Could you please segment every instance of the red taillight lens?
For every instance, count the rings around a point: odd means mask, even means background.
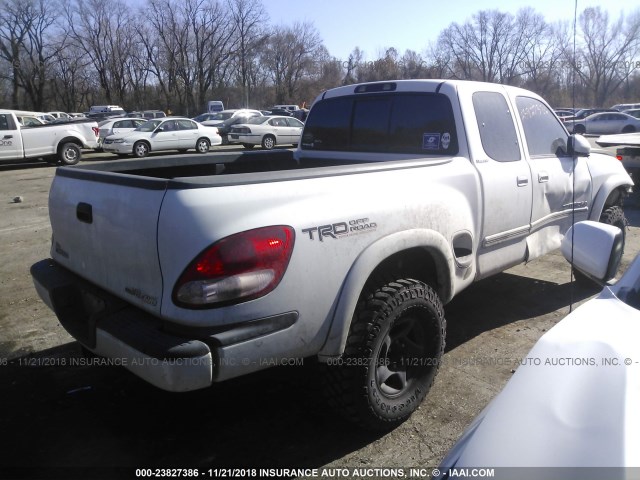
[[[92,129],[96,137],[100,136],[99,135],[99,128],[97,127],[92,127]]]
[[[182,274],[174,288],[173,297],[175,304],[189,308],[211,306],[234,303],[258,298],[275,289],[285,273],[293,248],[295,236],[294,228],[287,226],[271,226],[242,232],[225,238],[212,245],[195,258]]]
[[[620,161],[624,160],[623,159],[623,156],[621,155],[616,155],[616,158]]]

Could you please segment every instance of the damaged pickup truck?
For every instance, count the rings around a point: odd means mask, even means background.
[[[443,306],[471,283],[558,248],[566,231],[575,221],[591,219],[626,227],[621,204],[633,182],[616,159],[592,152],[586,139],[568,132],[543,99],[529,91],[495,84],[433,80],[408,80],[346,86],[323,92],[313,104],[297,150],[149,159],[58,168],[50,191],[49,210],[53,233],[50,257],[31,267],[37,291],[68,332],[94,354],[125,360],[126,368],[157,387],[172,391],[193,390],[294,359],[314,359],[324,364],[330,400],[351,419],[370,429],[390,429],[408,418],[425,397],[435,377],[444,348],[446,325]]]

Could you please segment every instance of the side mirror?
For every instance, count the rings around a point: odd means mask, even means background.
[[[581,135],[577,134],[569,135],[568,144],[568,154],[572,156],[583,157],[588,157],[590,154],[591,146],[587,139]]]
[[[614,278],[622,257],[624,242],[623,232],[618,227],[594,221],[582,221],[576,223],[568,229],[561,243],[561,251],[566,260],[570,262],[575,269],[597,282],[603,284]]]

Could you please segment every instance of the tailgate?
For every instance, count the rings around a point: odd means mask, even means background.
[[[51,255],[60,264],[82,277],[116,295],[150,312],[159,313],[162,296],[162,276],[159,263],[157,245],[157,221],[165,190],[165,181],[158,179],[134,178],[124,175],[119,178],[117,174],[81,171],[59,168],[53,182],[49,199],[49,212],[53,233]]]

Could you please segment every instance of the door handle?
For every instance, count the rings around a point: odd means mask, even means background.
[[[548,173],[544,172],[540,172],[538,175],[538,179],[539,183],[544,183],[549,181],[549,177]]]
[[[528,177],[519,177],[521,176],[517,177],[517,186],[520,187],[528,185],[529,181]]]

